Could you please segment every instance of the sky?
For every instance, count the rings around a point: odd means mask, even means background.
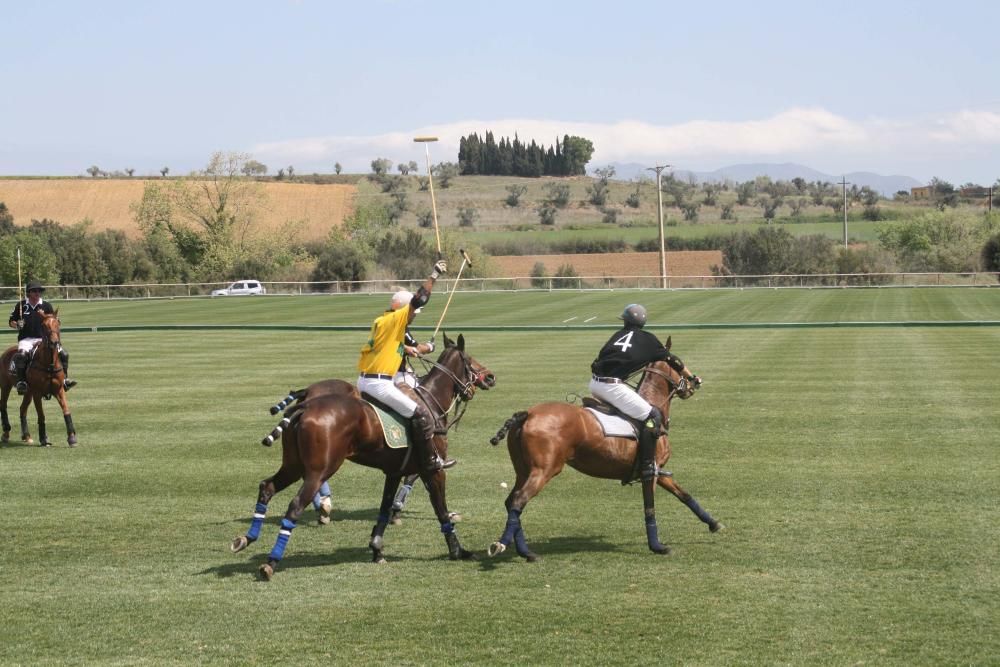
[[[346,172],[368,172],[375,157],[424,165],[427,153],[412,137],[431,134],[440,140],[427,146],[431,162],[456,161],[459,138],[474,132],[532,140],[548,147],[565,134],[587,137],[596,146],[590,167],[617,162],[668,164],[681,170],[708,171],[735,164],[796,162],[832,175],[861,171],[988,185],[1000,178],[1000,1],[786,1],[659,2],[382,0],[213,0],[4,2],[0,26],[0,175],[77,175],[93,164],[107,171],[135,169],[137,175],[155,174],[166,165],[174,176],[203,168],[215,151],[245,152],[271,169],[293,166],[298,173],[330,173],[338,161]]]

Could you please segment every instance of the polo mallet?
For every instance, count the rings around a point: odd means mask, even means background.
[[[466,265],[472,266],[471,260],[464,249],[459,249],[463,257],[463,260],[446,304],[431,338],[433,340],[436,336],[440,328],[446,313],[453,297],[463,270]]]
[[[23,308],[24,296],[23,289],[24,287],[22,278],[21,263],[21,251],[19,247],[17,249],[17,260],[18,282],[18,297],[19,301],[18,310],[19,315],[18,322],[18,329],[23,328]]]
[[[442,256],[440,237],[436,208],[436,203],[434,193],[432,173],[429,156],[429,143],[438,141],[438,137],[424,136],[413,138],[414,143],[423,143],[425,147],[425,153],[430,193],[432,205],[432,212],[438,256],[439,260]]]

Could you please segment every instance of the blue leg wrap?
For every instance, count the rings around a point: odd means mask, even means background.
[[[517,533],[521,528],[520,520],[521,510],[510,509],[508,512],[508,517],[504,532],[499,542],[505,546],[509,545]]]
[[[519,525],[514,535],[514,541],[516,549],[519,555],[523,556],[527,556],[530,552],[523,529]]]
[[[389,523],[390,518],[388,513],[380,513],[377,518],[377,523],[385,525]]]
[[[648,545],[652,548],[663,548],[658,538],[658,529],[655,517],[647,516],[645,522]]]
[[[259,537],[265,518],[267,510],[267,505],[262,503],[256,503],[254,516],[250,527],[246,535],[247,540],[251,542],[256,541]]]
[[[704,510],[694,498],[690,497],[682,502],[702,521],[707,524],[711,525],[715,523],[713,518]]]
[[[441,522],[441,532],[444,534],[449,534],[454,533],[454,525],[451,521]]]
[[[273,548],[268,557],[269,560],[278,561],[282,559],[285,549],[290,538],[291,532],[296,527],[296,523],[284,517],[281,523],[281,527],[279,531],[279,535]]]

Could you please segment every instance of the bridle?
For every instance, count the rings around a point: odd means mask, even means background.
[[[652,363],[645,367],[631,374],[628,379],[639,375],[643,376],[637,385],[636,390],[641,386],[646,374],[651,374],[660,376],[666,381],[670,390],[667,396],[667,402],[669,403],[675,395],[681,395],[683,398],[690,394],[688,380],[681,375],[676,381],[670,374],[658,369],[654,368]]]
[[[468,403],[474,397],[476,384],[484,381],[487,374],[487,370],[476,371],[472,364],[470,357],[462,351],[456,349],[463,364],[463,370],[464,380],[447,367],[435,361],[429,361],[420,356],[421,362],[427,367],[432,367],[441,371],[452,380],[456,395],[451,405],[445,408],[429,390],[421,383],[414,389],[428,404],[433,403],[439,415],[444,418],[454,407],[455,413],[455,418],[449,422],[444,432],[446,432],[456,425],[464,415]]]

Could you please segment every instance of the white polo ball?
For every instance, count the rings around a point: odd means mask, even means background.
[[[506,489],[508,488],[508,484],[506,482],[502,482],[501,481],[500,486],[502,489]]]

